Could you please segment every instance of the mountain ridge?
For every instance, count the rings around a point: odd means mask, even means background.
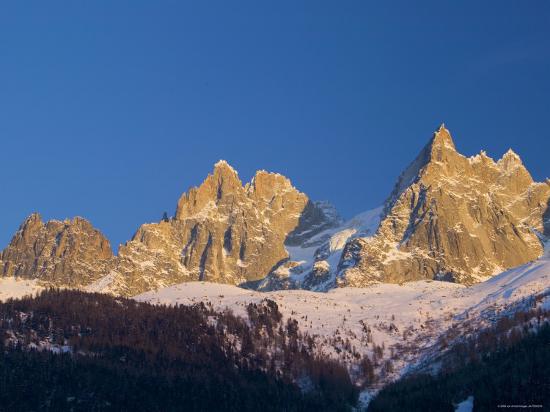
[[[542,255],[540,236],[549,235],[550,219],[550,181],[535,183],[518,155],[511,148],[496,162],[483,151],[469,158],[459,153],[449,131],[442,124],[415,158],[402,172],[381,209],[343,221],[334,207],[326,202],[315,202],[294,187],[289,179],[281,174],[258,170],[249,182],[243,184],[237,171],[225,160],[218,161],[203,182],[180,195],[173,217],[165,217],[159,222],[140,225],[132,239],[120,246],[117,256],[113,255],[108,240],[86,220],[78,217],[72,223],[53,221],[39,224],[34,214],[27,218],[0,257],[1,275],[31,278],[57,286],[82,287],[128,296],[187,281],[212,281],[268,290],[302,288],[321,291],[340,286],[362,286],[378,282],[400,282],[424,279],[448,280],[469,285],[478,282],[504,270],[533,260]]]

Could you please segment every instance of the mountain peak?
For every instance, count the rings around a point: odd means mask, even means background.
[[[375,235],[367,240],[356,240],[349,242],[342,256],[340,280],[348,285],[359,286],[372,281],[393,282],[397,279],[411,280],[424,278],[437,279],[448,279],[467,284],[477,282],[503,269],[521,265],[540,256],[543,249],[535,230],[542,231],[543,225],[541,217],[547,208],[550,191],[544,186],[536,185],[517,154],[510,150],[496,163],[483,152],[468,159],[456,151],[449,131],[442,125],[417,157],[400,176],[394,189],[384,206],[380,225]]]
[[[503,155],[503,159],[515,159],[513,160],[521,161],[520,156],[510,148],[509,148],[505,154]]]
[[[445,126],[443,122],[439,127],[434,133],[431,143],[431,147],[444,147],[451,150],[455,151],[456,149],[453,140],[449,131]]]
[[[192,188],[181,196],[177,205],[175,218],[164,224],[150,224],[141,226],[134,238],[119,250],[117,271],[121,284],[112,283],[114,288],[126,294],[137,294],[158,286],[193,280],[237,284],[257,281],[267,276],[278,263],[289,258],[283,242],[293,230],[300,225],[304,211],[309,203],[308,197],[293,187],[288,179],[280,174],[258,171],[251,182],[243,186],[236,171],[224,160],[216,163],[214,170],[199,187]],[[146,284],[139,279],[132,281],[132,275],[136,273],[147,279]]]
[[[20,226],[19,231],[21,231],[25,232],[38,230],[40,227],[44,226],[44,223],[41,216],[38,212],[34,212],[31,214],[26,218],[25,219]]]
[[[506,152],[503,157],[514,157],[519,159],[519,155],[510,148]]]
[[[220,159],[219,161],[214,164],[214,173],[219,170],[226,170],[231,172],[234,174],[238,175],[238,173],[235,168],[232,167],[226,160]]]
[[[32,212],[24,221],[24,223],[34,221],[41,221],[42,219],[41,214],[37,212]]]
[[[523,165],[522,161],[519,155],[510,148],[502,157],[497,163],[504,171],[509,171]]]
[[[277,191],[287,190],[291,189],[295,189],[290,179],[283,175],[278,173],[271,172],[261,169],[256,172],[248,186],[252,190],[256,190],[262,187],[268,187],[270,192]]]
[[[383,213],[384,216],[393,205],[402,192],[419,179],[428,166],[433,162],[438,163],[448,163],[449,159],[453,160],[458,156],[452,138],[448,129],[446,129],[443,122],[434,133],[431,139],[423,148],[417,156],[400,175],[392,192],[386,201]]]

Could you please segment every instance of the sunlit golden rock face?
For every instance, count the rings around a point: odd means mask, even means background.
[[[114,269],[116,292],[131,295],[162,286],[187,281],[199,280],[240,285],[256,281],[263,278],[278,264],[288,258],[284,242],[291,232],[300,227],[300,221],[304,211],[312,207],[306,195],[295,189],[287,178],[278,174],[258,171],[250,183],[243,185],[236,171],[223,160],[215,165],[214,170],[199,187],[193,188],[179,198],[175,216],[167,221],[141,226],[131,241],[120,248],[117,264]]]
[[[32,214],[23,223],[12,239],[9,245],[0,255],[0,274],[4,276],[15,276],[25,278],[37,279],[50,285],[61,286],[79,287],[84,286],[102,277],[113,262],[113,254],[108,240],[85,219],[78,217],[71,220],[60,221],[52,220],[44,223],[39,214]]]
[[[504,270],[538,258],[544,250],[538,235],[544,231],[543,217],[547,209],[550,192],[550,183],[535,183],[518,156],[511,149],[496,163],[484,153],[468,158],[457,152],[449,131],[442,125],[428,144],[401,175],[386,203],[378,231],[373,237],[356,239],[348,243],[342,256],[338,284],[360,286],[378,281],[395,283],[423,279],[443,279],[468,284],[472,284]]]

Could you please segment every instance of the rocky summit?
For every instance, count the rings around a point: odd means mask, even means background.
[[[284,242],[288,239],[297,242],[306,235],[310,236],[323,230],[332,224],[333,218],[325,209],[310,201],[307,196],[294,188],[289,180],[280,174],[258,171],[250,182],[243,185],[236,171],[224,160],[215,165],[214,170],[199,187],[192,188],[179,199],[174,217],[159,222],[141,226],[131,241],[120,247],[118,258],[110,274],[95,286],[118,294],[131,295],[172,284],[197,280],[222,283],[253,286],[289,257]]]
[[[55,286],[83,287],[104,276],[113,261],[113,254],[108,240],[85,219],[78,217],[71,220],[60,221],[52,220],[44,223],[39,214],[34,213],[27,218],[13,237],[9,245],[0,255],[0,274],[4,276],[12,276],[39,280],[43,283]]]
[[[434,134],[432,139],[400,176],[390,196],[385,203],[379,227],[374,236],[354,239],[346,245],[339,266],[338,285],[362,286],[374,282],[397,283],[422,279],[448,280],[469,285],[510,268],[538,258],[544,253],[540,237],[544,230],[544,216],[547,212],[550,193],[550,182],[535,183],[518,155],[510,150],[496,162],[483,152],[468,158],[458,153],[448,130],[442,125]]]

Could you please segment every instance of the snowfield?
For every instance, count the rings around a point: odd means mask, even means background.
[[[10,298],[18,299],[30,295],[34,295],[38,292],[43,289],[36,280],[22,279],[17,278],[13,277],[0,277],[0,302],[6,300]]]
[[[348,241],[355,238],[372,236],[378,227],[383,207],[379,207],[374,209],[366,211],[339,225],[325,230],[313,236],[299,246],[285,246],[289,256],[289,262],[296,264],[289,268],[283,265],[275,271],[276,275],[286,277],[299,288],[316,263],[323,265],[329,275],[324,282],[306,288],[316,291],[326,291],[334,287],[339,263],[344,249]],[[317,255],[321,250],[324,256],[318,259]],[[261,283],[259,289],[264,290]]]

